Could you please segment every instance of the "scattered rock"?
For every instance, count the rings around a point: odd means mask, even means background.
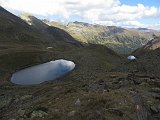
[[[119,76],[115,75],[110,75],[110,78],[117,78]]]
[[[101,112],[97,110],[94,112],[94,116],[96,119],[100,119],[101,117]]]
[[[108,91],[108,87],[107,84],[103,83],[105,84],[100,83],[98,84],[89,85],[89,91],[104,91],[104,90]]]
[[[143,82],[139,85],[142,86],[148,86],[148,84],[149,83]]]
[[[160,88],[156,87],[157,88],[152,88],[151,91],[156,93],[160,93]]]
[[[31,118],[38,117],[43,118],[49,114],[41,110],[36,110],[38,111],[33,111],[31,114]]]
[[[2,96],[1,98],[0,96],[0,108],[2,108],[9,105],[11,103],[12,99],[11,97],[6,97]]]
[[[153,94],[152,96],[156,99],[160,99],[160,94]]]
[[[149,105],[152,105],[153,103],[153,102],[148,100],[148,101],[145,102]]]
[[[24,118],[20,118],[17,120],[24,120]]]
[[[120,86],[123,87],[128,86],[128,81],[124,80],[126,81],[119,81]]]
[[[142,83],[143,82],[139,79],[133,79],[134,84],[137,84],[138,85]]]
[[[150,76],[150,79],[156,79],[156,77],[152,76]]]
[[[73,117],[75,115],[76,111],[72,111],[68,113],[68,117]]]
[[[80,106],[81,104],[80,99],[78,98],[75,103],[76,106]]]
[[[124,114],[122,111],[116,108],[110,108],[105,110],[109,111],[107,112],[113,113],[117,115],[122,117]]]
[[[54,109],[53,112],[57,112],[56,113],[61,111],[58,109]]]
[[[23,117],[25,113],[25,110],[21,109],[19,109],[18,112],[19,116]]]
[[[24,100],[32,97],[32,95],[25,95],[21,97],[20,100]]]
[[[13,101],[16,102],[20,101],[19,100],[19,98],[17,98]]]
[[[150,108],[153,113],[158,113],[159,112],[157,108],[155,106],[151,106]]]

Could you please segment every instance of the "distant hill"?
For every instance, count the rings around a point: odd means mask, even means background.
[[[137,30],[134,30],[126,29],[114,26],[109,26],[95,25],[87,23],[79,22],[77,21],[68,23],[67,25],[63,25],[59,23],[55,22],[57,23],[46,21],[42,21],[49,25],[54,26],[56,26],[69,32],[73,37],[79,41],[86,43],[99,44],[105,45],[118,53],[122,54],[126,54],[131,53],[131,52],[147,43],[152,37],[153,32],[152,32],[149,34],[145,32],[141,32]]]
[[[35,17],[27,13],[21,13],[20,16],[20,18],[26,21],[29,25],[33,25],[34,26],[38,29],[42,30],[48,27],[48,25],[44,24],[45,23],[39,20]]]
[[[17,70],[30,66],[46,62],[57,59],[65,59],[74,61],[78,67],[77,71],[74,76],[79,78],[80,80],[84,75],[88,78],[91,74],[95,74],[97,70],[101,69],[109,71],[122,61],[122,58],[116,53],[110,49],[105,46],[92,44],[83,45],[78,41],[77,41],[68,33],[64,30],[53,26],[49,26],[38,19],[28,14],[23,15],[23,19],[25,18],[25,21],[7,11],[0,6],[0,69],[0,85],[1,85],[7,82],[10,75]]]
[[[146,34],[128,30],[120,27],[95,25],[77,22],[66,25],[56,22],[50,22],[46,20],[42,21],[28,14],[23,15],[23,20],[0,7],[0,120],[27,119],[48,120],[52,119],[63,120],[69,119],[78,120],[100,120],[104,119],[113,120],[130,120],[141,119],[148,120],[156,118],[159,119],[159,87],[160,79],[156,79],[160,72],[159,66],[159,42],[156,42],[160,39],[155,36],[153,40],[134,54],[138,58],[134,61],[127,61],[127,56],[118,54],[106,46],[110,46],[114,50],[122,53],[126,53],[145,43],[147,38],[143,38]],[[10,81],[12,74],[24,68],[51,61],[57,60],[58,59],[63,59],[73,61],[76,66],[74,70],[60,78],[32,86],[20,86],[15,84]],[[134,69],[139,72],[147,73],[157,75],[154,76],[132,72]],[[149,52],[140,52],[145,49]],[[87,44],[81,45],[81,41]],[[25,76],[25,80],[31,76]],[[73,38],[78,38],[78,42]],[[50,71],[48,73],[52,72],[54,68]],[[43,23],[44,21],[48,24]]]
[[[22,13],[20,16],[20,18],[27,22],[29,25],[35,28],[40,31],[44,32],[44,33],[49,35],[53,37],[55,40],[59,42],[60,41],[61,41],[75,45],[80,46],[81,46],[80,42],[76,41],[72,36],[65,31],[59,28],[52,26],[47,25],[47,24],[33,16],[30,16],[32,15],[26,13]]]
[[[133,52],[135,55],[141,55],[142,53],[142,55],[148,52],[156,50],[160,48],[160,37],[156,36],[155,35],[153,39],[152,39],[145,45],[140,48],[139,48]]]
[[[133,55],[137,58],[136,61],[130,62],[125,63],[127,64],[123,64],[123,65],[121,70],[124,71],[133,71],[131,72],[136,71],[142,73],[147,73],[145,74],[150,75],[160,77],[160,65],[159,67],[160,63],[160,37],[156,36],[151,40],[147,43],[147,44],[140,48],[139,48],[133,52],[132,51],[132,55]]]
[[[26,13],[20,16],[22,17],[20,18],[16,16],[4,9],[4,8],[0,7],[0,62],[0,67],[4,69],[8,70],[12,69],[13,70],[19,69],[26,66],[43,62],[48,60],[52,60],[55,59],[55,54],[57,53],[59,57],[57,58],[64,58],[64,55],[67,59],[68,58],[64,53],[69,51],[69,53],[65,53],[69,54],[70,58],[77,61],[77,63],[81,64],[85,64],[83,67],[85,68],[89,66],[84,63],[88,63],[88,64],[92,61],[94,66],[97,62],[97,64],[99,64],[99,60],[95,61],[93,60],[100,59],[100,61],[106,65],[106,61],[110,67],[113,67],[112,62],[114,60],[110,60],[114,57],[115,59],[116,57],[115,61],[120,60],[120,56],[115,53],[115,52],[111,50],[106,47],[98,45],[88,45],[82,46],[81,42],[77,41],[68,33],[64,30],[53,26],[49,26],[40,20]],[[81,58],[86,57],[86,59],[80,60]],[[98,54],[99,58],[95,58]],[[109,58],[108,57],[108,56],[114,56]],[[107,59],[109,59],[108,63]],[[24,20],[20,19],[23,18]]]
[[[0,21],[0,42],[6,43],[9,44],[11,43],[16,44],[32,44],[32,45],[36,44],[40,44],[43,46],[48,46],[47,44],[51,45],[52,46],[59,46],[57,45],[64,46],[62,45],[69,46],[80,46],[80,42],[78,42],[71,36],[63,30],[53,27],[52,28],[53,30],[54,28],[56,32],[57,30],[57,34],[50,34],[46,31],[51,27],[34,17],[29,15],[29,14],[22,15],[21,17],[27,21],[27,23],[23,20],[16,16],[4,9],[5,8],[0,7],[0,14],[1,12]],[[61,41],[60,45],[59,42],[59,41]],[[29,23],[31,24],[26,24]]]
[[[122,54],[128,54],[135,50],[136,49],[143,46],[144,45],[152,38],[153,33],[159,33],[156,31],[150,30],[149,32],[147,28],[131,29],[127,29],[119,27],[113,26],[106,26],[95,24],[95,25],[87,23],[75,21],[76,22],[70,22],[66,25],[63,24],[58,22],[52,21],[46,20],[48,19],[40,20],[38,19],[33,16],[25,14],[22,14],[20,17],[26,21],[27,23],[32,25],[39,29],[43,28],[43,30],[46,26],[47,25],[56,27],[62,29],[70,34],[75,39],[78,41],[82,42],[85,44],[91,43],[92,44],[99,44],[104,45],[110,48],[116,52]],[[144,31],[145,29],[145,33]]]
[[[146,28],[132,28],[128,29],[131,30],[143,33],[150,35],[150,36],[157,35],[157,36],[160,35],[160,31]]]

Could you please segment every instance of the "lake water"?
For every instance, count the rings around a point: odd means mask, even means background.
[[[132,55],[128,56],[127,59],[131,61],[136,59],[136,57]]]
[[[22,85],[33,85],[43,83],[43,82],[53,80],[62,76],[67,73],[71,71],[75,68],[75,64],[71,61],[69,61],[61,59],[62,60],[58,60],[52,61],[42,64],[27,68],[19,71],[13,74],[11,78],[11,82],[15,84]]]

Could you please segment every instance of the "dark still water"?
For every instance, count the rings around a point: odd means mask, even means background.
[[[58,60],[52,61],[42,64],[27,68],[19,71],[13,74],[11,78],[11,82],[15,84],[22,85],[30,85],[39,84],[43,82],[53,80],[71,71],[75,68],[75,64],[71,61],[69,61],[61,59],[62,60]]]

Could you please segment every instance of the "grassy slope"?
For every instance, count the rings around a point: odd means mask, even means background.
[[[69,32],[73,37],[79,41],[86,43],[101,44],[106,46],[110,48],[118,53],[125,54],[127,54],[147,43],[151,36],[150,34],[147,34],[143,32],[133,31],[135,30],[129,30],[112,26],[107,26],[109,27],[98,25],[93,25],[85,23],[77,22],[69,23],[67,26],[52,22],[47,21],[43,21],[52,26],[56,26],[65,30]]]
[[[159,63],[160,55],[160,37],[155,37],[154,39],[147,44],[141,48],[140,48],[133,52],[133,54],[137,56],[139,60],[138,59],[139,63],[140,64],[141,64],[145,70],[145,72],[155,75],[159,77],[160,77],[160,65],[159,67],[160,61]]]
[[[140,48],[139,48],[132,53],[137,59],[137,60],[133,62],[129,62],[127,61],[123,64],[119,66],[122,66],[116,69],[120,69],[122,71],[128,71],[132,72],[145,73],[147,75],[148,73],[148,75],[160,77],[160,68],[159,63],[160,65],[159,61],[160,57],[160,38],[158,37],[155,38],[151,41],[147,43],[147,44]]]
[[[103,46],[97,45],[89,45],[82,47],[76,47],[72,45],[64,43],[61,41],[54,43],[53,45],[48,43],[38,42],[36,41],[40,39],[36,39],[40,34],[36,33],[28,34],[36,38],[27,38],[25,42],[21,39],[16,40],[14,36],[16,32],[18,36],[23,30],[26,35],[26,28],[19,28],[17,23],[11,31],[11,34],[4,32],[0,40],[1,43],[0,48],[0,109],[0,119],[4,120],[9,119],[31,119],[33,111],[42,111],[48,113],[44,118],[38,117],[33,118],[33,120],[66,120],[70,119],[81,120],[105,119],[114,120],[126,120],[135,119],[143,114],[137,112],[136,108],[138,104],[141,109],[141,103],[132,101],[132,97],[138,94],[138,95],[143,97],[143,104],[147,111],[148,119],[152,119],[153,113],[150,109],[150,106],[158,106],[159,102],[157,98],[153,97],[151,93],[152,88],[158,87],[156,82],[155,84],[155,79],[141,75],[141,77],[131,75],[126,72],[117,72],[114,68],[120,65],[125,60],[111,50]],[[57,80],[44,83],[39,85],[24,87],[26,86],[21,86],[13,85],[10,81],[11,74],[17,70],[24,68],[28,66],[42,63],[56,59],[65,59],[74,61],[76,64],[76,68],[70,73]],[[82,105],[75,105],[75,103],[78,98],[80,99]],[[67,114],[72,111],[75,111],[75,115],[71,116]],[[47,46],[53,46],[53,49],[46,49]],[[10,29],[6,29],[4,26],[0,28],[8,31]],[[139,80],[139,84],[136,83],[135,80]],[[24,110],[24,114],[21,114],[21,110]],[[31,42],[32,40],[37,42]],[[156,79],[157,83],[159,81]],[[144,115],[144,120],[146,117]],[[31,29],[30,27],[27,29]],[[146,78],[148,82],[146,82]],[[17,31],[15,32],[13,30]]]
[[[123,59],[117,55],[112,51],[103,46],[95,45],[90,45],[83,48],[76,48],[63,50],[63,49],[37,50],[29,48],[28,50],[16,50],[11,58],[7,55],[1,56],[1,66],[3,62],[3,66],[0,68],[5,68],[5,74],[1,77],[0,81],[1,85],[0,90],[1,98],[3,99],[0,103],[2,106],[2,101],[6,101],[5,106],[1,107],[1,111],[0,118],[3,120],[11,118],[15,118],[17,119],[22,118],[27,119],[31,119],[31,115],[33,111],[41,110],[49,114],[42,119],[46,120],[50,119],[61,120],[74,119],[79,120],[83,119],[87,120],[96,119],[106,119],[113,120],[117,119],[124,120],[128,120],[137,118],[135,108],[135,104],[142,104],[132,102],[132,97],[137,94],[143,97],[143,103],[146,109],[148,115],[148,119],[152,119],[152,113],[150,110],[150,106],[159,104],[158,100],[154,98],[150,92],[152,89],[157,87],[157,83],[153,84],[153,78],[147,77],[142,74],[138,74],[133,78],[126,72],[118,72],[112,70],[123,62]],[[9,77],[11,73],[18,69],[20,69],[29,65],[37,64],[57,59],[61,59],[63,58],[74,61],[76,64],[75,70],[61,78],[56,81],[52,81],[44,83],[40,85],[31,86],[29,87],[12,85],[9,81]],[[26,111],[22,117],[17,111],[21,109]],[[75,105],[75,101],[79,98],[81,102],[80,106]],[[71,117],[67,116],[72,111],[77,112]],[[41,120],[41,117],[35,117],[34,120]],[[140,81],[137,85],[134,80]],[[152,83],[146,83],[146,79]],[[9,67],[8,65],[12,65],[14,67]]]

